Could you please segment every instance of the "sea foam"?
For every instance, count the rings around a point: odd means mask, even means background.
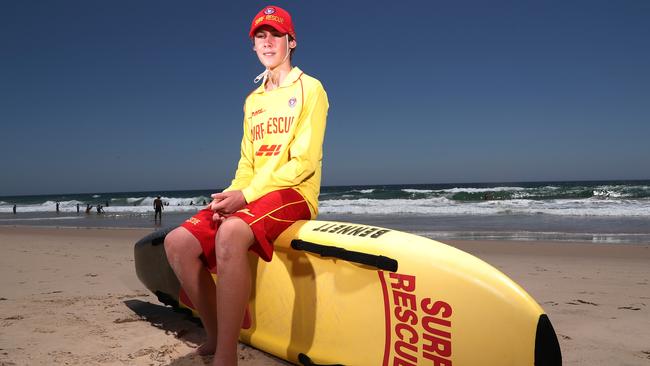
[[[445,215],[524,215],[541,214],[567,216],[587,216],[630,217],[639,216],[650,217],[650,202],[610,200],[577,200],[573,199],[563,200],[542,201],[523,199],[499,200],[492,200],[476,202],[458,202],[443,197],[411,200],[407,199],[395,199],[379,200],[367,199],[345,200],[347,199],[321,201],[319,209],[320,213],[339,214],[375,214],[388,215],[392,214]]]

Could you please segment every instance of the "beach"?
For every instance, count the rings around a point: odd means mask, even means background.
[[[135,274],[133,259],[133,243],[154,229],[69,228],[19,226],[0,226],[0,365],[209,365],[211,359],[191,355],[192,350],[203,341],[204,332],[197,323],[161,304],[140,283]],[[633,244],[599,244],[576,242],[473,240],[445,240],[448,244],[473,254],[504,272],[533,296],[548,314],[558,335],[565,365],[650,365],[650,243]],[[241,344],[239,365],[285,365],[289,363]]]

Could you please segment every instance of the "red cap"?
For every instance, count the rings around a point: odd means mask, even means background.
[[[254,36],[255,31],[260,27],[264,25],[268,25],[285,34],[288,34],[296,39],[295,29],[290,14],[285,10],[276,6],[267,6],[259,12],[255,17],[252,22],[249,34],[250,39]]]

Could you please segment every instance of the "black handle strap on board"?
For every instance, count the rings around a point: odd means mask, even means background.
[[[398,264],[397,260],[383,256],[347,250],[343,248],[318,244],[297,239],[291,241],[291,247],[296,250],[300,250],[320,255],[322,257],[331,257],[341,259],[347,261],[370,266],[383,270],[392,272],[396,272],[398,268]]]
[[[313,363],[311,359],[306,355],[302,353],[301,352],[298,356],[298,358],[299,362],[304,366],[343,366],[345,365],[337,364],[333,364],[327,365],[317,364]]]

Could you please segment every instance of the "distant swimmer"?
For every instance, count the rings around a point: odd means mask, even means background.
[[[97,210],[97,214],[99,214],[104,213],[104,212],[103,208],[101,204],[98,204],[96,210]]]
[[[154,220],[161,220],[162,218],[163,203],[160,196],[158,196],[153,202],[153,207],[155,212],[154,216]]]
[[[88,214],[89,214],[91,210],[94,207],[89,204],[88,203],[85,211],[87,215]]]
[[[13,208],[13,214],[16,214],[17,210],[17,207],[14,203]]]
[[[59,213],[60,211],[59,207],[60,203],[58,202],[56,202],[56,212]]]
[[[80,211],[80,206],[78,202],[76,205],[76,210],[78,214]]]

